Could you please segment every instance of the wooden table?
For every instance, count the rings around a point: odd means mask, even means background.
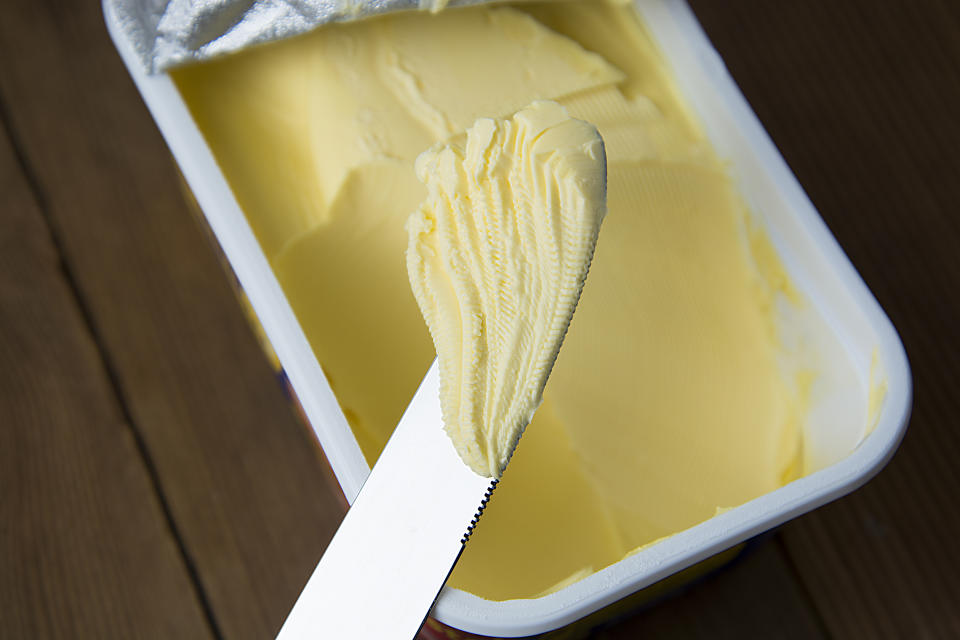
[[[98,3],[16,0],[0,10],[0,638],[271,638],[342,517],[315,449],[273,377],[203,231],[183,204],[170,156],[106,35]],[[960,289],[960,4],[953,0],[808,0],[793,2],[696,0],[693,5],[742,88],[833,231],[898,328],[911,358],[916,386],[914,416],[904,443],[888,468],[862,490],[785,526],[743,561],[662,604],[596,634],[597,638],[937,638],[960,637],[960,471],[958,296]]]

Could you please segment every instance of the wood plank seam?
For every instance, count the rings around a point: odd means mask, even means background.
[[[172,512],[154,463],[121,388],[116,370],[111,361],[81,291],[69,266],[63,258],[64,248],[50,216],[46,198],[15,131],[4,94],[0,90],[0,134],[7,138],[18,166],[41,215],[52,243],[60,259],[59,266],[65,282],[75,303],[85,328],[96,348],[108,384],[113,394],[124,421],[128,425],[132,439],[143,464],[163,516],[164,521],[175,544],[191,583],[211,635],[218,640],[223,640],[224,636],[218,624],[208,597],[200,579],[196,564],[186,545]]]
[[[151,455],[184,544],[190,552],[221,633],[230,639],[273,637],[343,515],[328,484],[313,435],[299,423],[245,319],[228,280],[184,204],[168,152],[109,39],[98,3],[17,3],[0,23],[0,57],[13,63],[0,66],[0,81],[24,152],[47,200],[46,211],[61,240],[64,255],[95,323],[137,427]]]

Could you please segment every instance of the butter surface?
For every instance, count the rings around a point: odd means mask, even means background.
[[[438,353],[441,385],[440,397],[445,427],[463,460],[481,476],[500,477],[523,431],[534,415],[583,288],[606,208],[606,165],[603,143],[594,126],[572,118],[559,103],[539,101],[506,120],[480,119],[467,131],[466,144],[443,144],[419,156],[416,166],[418,176],[428,189],[428,197],[407,222],[409,240],[407,263],[411,286]]]
[[[414,180],[413,161],[423,150],[454,133],[462,132],[479,117],[506,117],[538,99],[553,99],[624,79],[624,74],[606,60],[547,28],[527,14],[510,7],[457,9],[431,16],[410,12],[349,24],[331,24],[311,33],[171,73],[268,256],[272,260],[306,233],[330,220],[330,207],[352,170],[372,162],[396,160],[409,164],[409,177]]]
[[[608,214],[591,273],[539,408],[448,584],[494,600],[535,597],[613,563],[635,550],[776,488],[800,474],[802,401],[793,381],[780,370],[769,271],[777,271],[776,259],[755,255],[744,205],[672,82],[669,72],[631,6],[588,0],[485,7],[383,17],[349,25],[330,25],[305,36],[172,73],[260,241],[368,460],[374,462],[433,358],[434,348],[406,279],[404,222],[428,194],[413,170],[418,152],[457,137],[479,116],[503,118],[538,98],[563,103],[572,116],[594,123],[607,144]]]

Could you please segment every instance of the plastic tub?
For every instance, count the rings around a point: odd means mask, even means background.
[[[534,635],[562,627],[771,528],[849,492],[866,482],[890,459],[905,431],[910,411],[911,381],[905,352],[892,325],[830,233],[738,89],[684,0],[638,0],[636,7],[672,69],[679,88],[703,124],[719,156],[729,161],[741,193],[774,245],[793,284],[806,302],[783,316],[783,337],[816,358],[817,381],[804,434],[806,464],[819,470],[648,547],[580,581],[537,599],[492,602],[446,587],[431,614],[437,621],[470,633],[507,637]],[[267,261],[204,140],[168,75],[148,76],[107,11],[107,25],[121,55],[263,327],[347,500],[352,502],[370,470],[323,373]]]

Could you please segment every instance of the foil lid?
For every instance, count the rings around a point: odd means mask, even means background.
[[[487,0],[103,0],[106,18],[136,51],[148,73],[157,73],[188,62],[205,60],[256,44],[277,40],[303,33],[325,23],[352,20],[388,12],[403,10],[424,10],[437,11],[447,6],[477,4]]]

